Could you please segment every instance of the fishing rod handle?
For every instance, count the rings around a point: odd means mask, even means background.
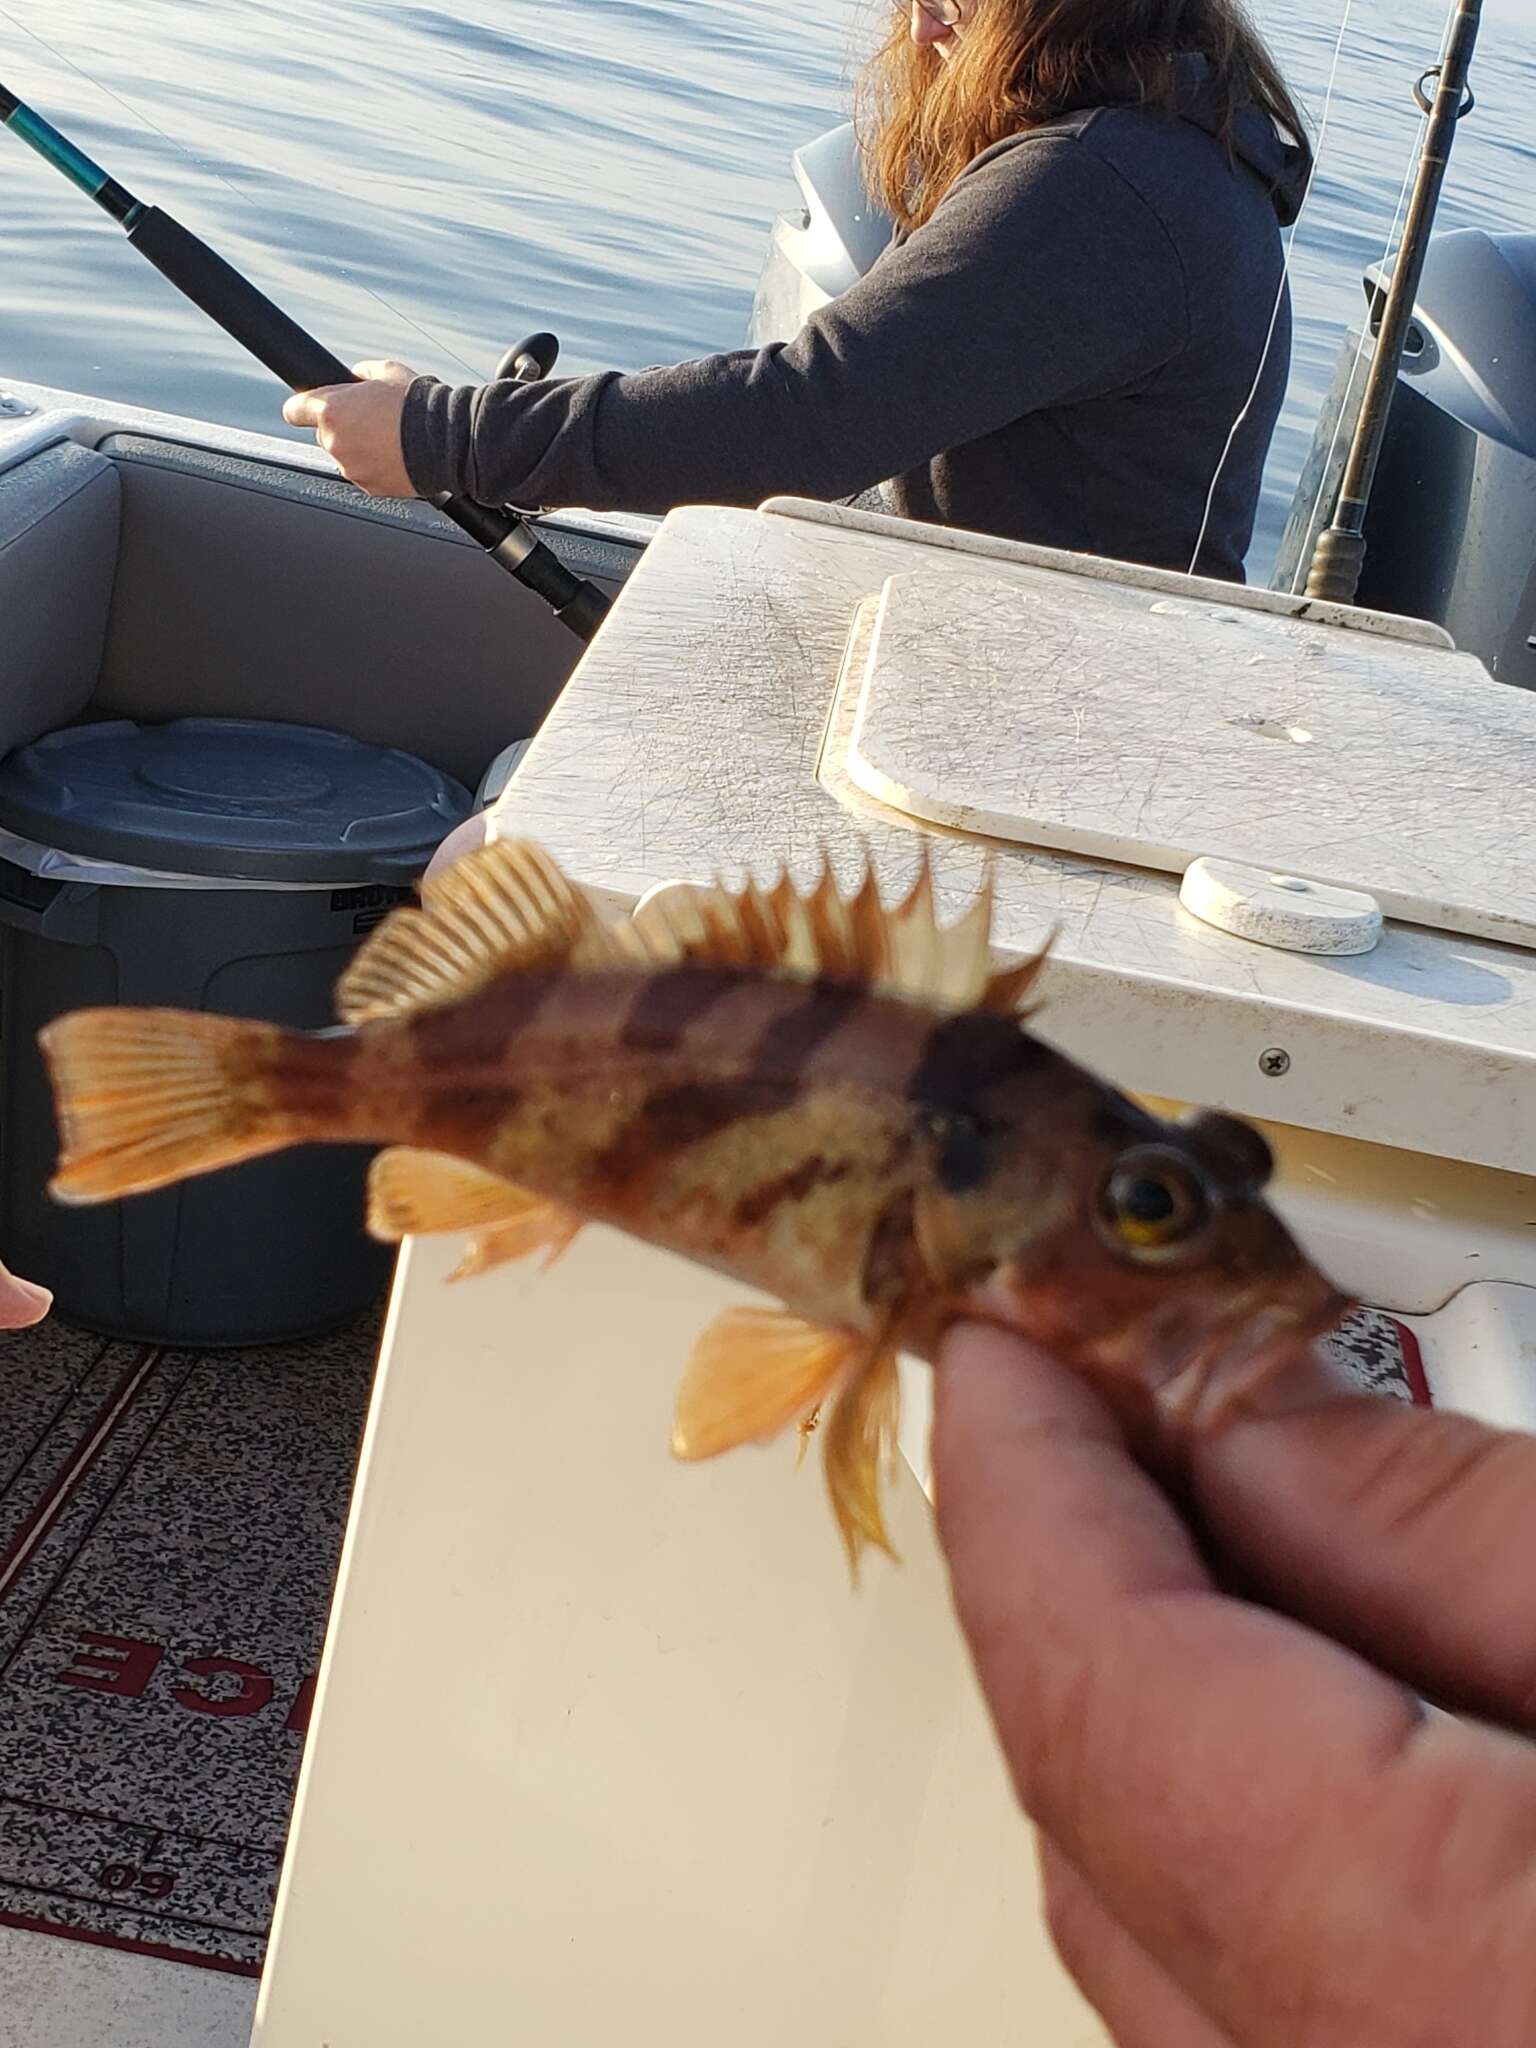
[[[171,283],[296,393],[357,381],[352,372],[196,235],[158,208],[148,208],[127,228],[128,239]]]
[[[127,230],[130,242],[178,289],[295,392],[358,381],[353,372],[198,237],[160,209],[146,209]],[[523,521],[460,496],[436,498],[439,508],[488,553],[546,601],[577,637],[591,639],[608,607],[598,588],[574,576]]]
[[[524,519],[509,512],[493,510],[467,498],[439,494],[430,501],[452,519],[504,569],[543,599],[567,628],[584,641],[593,638],[609,609],[609,601],[593,582],[576,577]]]

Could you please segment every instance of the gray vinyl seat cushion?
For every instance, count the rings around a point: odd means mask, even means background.
[[[43,450],[0,474],[0,756],[78,718],[94,694],[103,660],[118,552],[121,494],[115,465],[96,452],[66,442]]]

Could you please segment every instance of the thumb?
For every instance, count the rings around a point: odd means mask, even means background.
[[[1536,1550],[1536,1437],[1494,1430],[1462,1415],[1431,1414],[1380,1398],[1330,1401],[1279,1416],[1239,1415],[1228,1427],[1190,1443],[1190,1479],[1209,1536],[1275,1603],[1437,1699],[1523,1729],[1536,1728],[1536,1581],[1527,1565]]]

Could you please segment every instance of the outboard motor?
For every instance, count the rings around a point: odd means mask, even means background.
[[[756,291],[748,331],[749,346],[758,347],[791,340],[809,315],[856,283],[890,242],[894,224],[870,199],[863,185],[854,128],[846,122],[793,153],[792,166],[804,205],[799,215],[780,215],[773,225],[768,252]]]
[[[1439,622],[1499,680],[1536,689],[1536,235],[1463,229],[1436,236],[1429,245],[1365,522],[1366,553],[1356,603]],[[1271,579],[1278,589],[1304,588],[1314,543],[1333,506],[1365,382],[1365,361],[1351,379],[1361,333],[1346,335]],[[1364,279],[1372,332],[1378,329],[1391,271],[1377,264]]]

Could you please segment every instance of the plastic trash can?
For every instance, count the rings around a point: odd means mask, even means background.
[[[242,720],[186,719],[155,727],[116,721],[62,729],[0,764],[0,1257],[55,1290],[58,1313],[89,1328],[139,1341],[219,1348],[304,1337],[341,1324],[378,1299],[392,1260],[363,1230],[366,1149],[302,1147],[100,1208],[68,1209],[46,1195],[58,1148],[51,1093],[36,1033],[61,1012],[103,1004],[176,1006],[314,1028],[334,1023],[334,986],[364,937],[412,888],[439,841],[471,812],[470,793],[424,761],[322,729]]]

